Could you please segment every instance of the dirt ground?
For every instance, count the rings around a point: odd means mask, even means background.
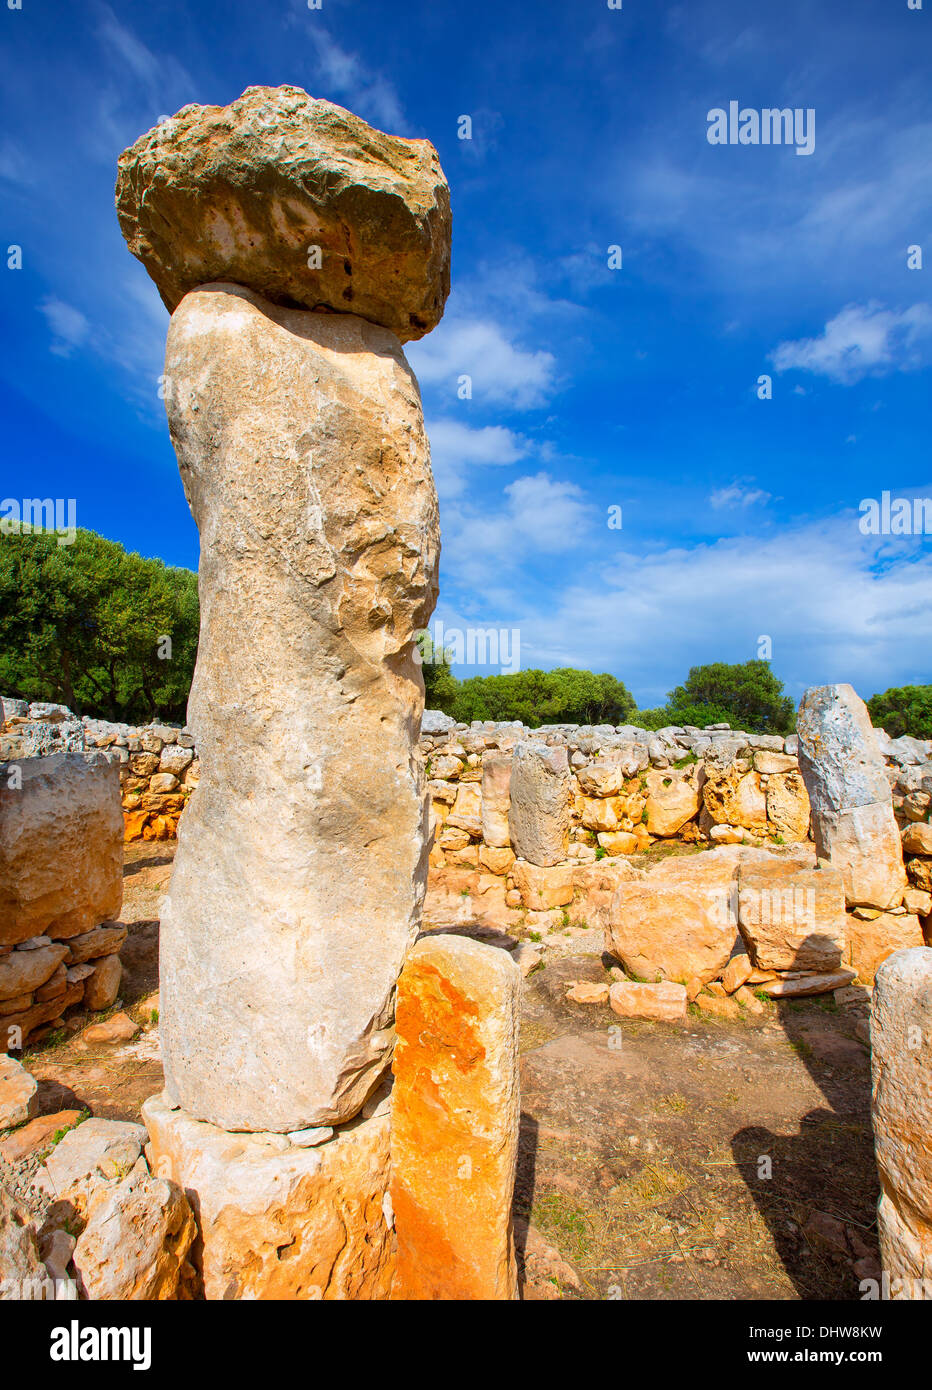
[[[525,980],[521,1051],[522,1127],[515,1209],[520,1268],[527,1273],[523,1296],[533,1299],[854,1299],[877,1254],[874,1211],[878,1193],[871,1138],[869,1052],[855,1031],[864,1009],[837,1009],[832,997],[769,1006],[762,1019],[728,1023],[692,1015],[686,1027],[616,1019],[608,1007],[569,1004],[564,997],[569,980],[607,981],[609,964],[586,934],[573,954],[551,957]],[[41,1109],[48,1112],[79,1106],[106,1118],[138,1119],[140,1104],[162,1086],[157,1037],[158,902],[168,885],[174,844],[127,845],[123,920],[128,926],[120,1007],[143,1027],[134,1042],[91,1048],[81,1039],[82,1017],[27,1050],[24,1061],[40,1082]]]

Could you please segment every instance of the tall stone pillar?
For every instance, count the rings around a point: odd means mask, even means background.
[[[883,1272],[888,1284],[885,1297],[932,1300],[932,948],[918,947],[895,952],[882,963],[876,974],[872,1000],[871,1031],[873,1088],[872,1113],[881,1196],[878,1207],[878,1229]]]
[[[201,639],[188,716],[197,738],[203,773],[182,821],[174,871],[161,922],[161,1010],[167,1101],[193,1119],[230,1131],[289,1133],[352,1120],[390,1065],[396,980],[418,929],[426,883],[427,798],[416,749],[424,692],[413,643],[436,601],[439,540],[437,505],[417,384],[400,345],[438,323],[449,287],[450,197],[432,145],[382,134],[340,108],[285,87],[251,88],[228,108],[189,106],[142,137],[121,158],[116,202],[122,230],[172,312],[164,376],[168,418],[188,501],[200,532]]]
[[[172,316],[166,359],[169,421],[187,495],[201,535],[201,639],[187,717],[197,736],[203,774],[181,824],[174,872],[161,919],[162,1034],[167,1094],[191,1114],[227,1129],[287,1131],[346,1120],[356,1113],[390,1062],[395,983],[419,926],[427,869],[425,787],[415,748],[423,697],[412,641],[435,604],[439,520],[417,385],[394,334],[354,316],[283,309],[236,285],[213,285],[189,292]]]

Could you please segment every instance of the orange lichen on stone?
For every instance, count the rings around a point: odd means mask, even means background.
[[[398,985],[392,1109],[392,1197],[398,1253],[392,1298],[409,1300],[508,1299],[517,1297],[511,1214],[518,1131],[517,1030],[520,973],[507,953],[463,937],[440,934],[423,938],[411,951]]]

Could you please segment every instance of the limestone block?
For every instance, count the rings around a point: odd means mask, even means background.
[[[772,861],[743,863],[739,868],[739,925],[754,966],[766,970],[791,970],[832,971],[840,965],[846,944],[845,896],[842,875],[835,869],[802,869],[775,857]]]
[[[187,1195],[197,1218],[199,1238],[193,1257],[206,1299],[358,1300],[387,1298],[394,1264],[394,1241],[388,1200],[390,1112],[386,1103],[368,1118],[358,1118],[335,1131],[332,1138],[313,1147],[291,1143],[285,1135],[230,1133],[171,1108],[162,1095],[146,1100],[141,1112],[151,1135],[147,1153],[153,1174],[177,1184]]]
[[[925,942],[918,918],[914,915],[882,913],[871,921],[860,920],[848,915],[848,949],[846,959],[857,973],[858,979],[867,984],[872,982],[882,962],[895,951],[924,946]]]
[[[450,285],[450,194],[434,147],[426,140],[387,136],[337,105],[313,98],[297,86],[251,87],[227,107],[189,105],[139,138],[120,158],[116,197],[120,225],[130,249],[151,275],[171,312],[187,292],[210,281],[226,280],[247,286],[275,303],[354,314],[390,329],[403,341],[421,337],[439,322]]]
[[[123,827],[117,765],[76,753],[62,753],[20,761],[22,787],[11,786],[7,777],[0,778],[0,945],[13,944],[43,933],[64,939],[88,930],[103,919],[118,916],[122,900]]]
[[[152,1176],[143,1158],[139,1158],[128,1176],[114,1188],[100,1192],[99,1200],[91,1205],[86,1226],[77,1241],[72,1258],[76,1280],[83,1297],[98,1300],[173,1300],[191,1295],[195,1275],[187,1257],[197,1233],[194,1218],[186,1196],[178,1185]]]
[[[567,749],[562,746],[549,746],[538,742],[522,741],[515,744],[510,791],[510,824],[513,847],[517,856],[537,865],[551,866],[565,860],[568,848],[573,779],[569,771]]]
[[[496,848],[509,848],[511,843],[509,820],[512,759],[510,755],[499,753],[485,753],[482,762],[481,801],[482,809],[482,838],[486,845]]]
[[[517,1284],[511,1216],[520,1114],[517,1057],[520,973],[508,953],[463,937],[444,935],[423,938],[411,951],[399,983],[391,1145],[392,1157],[391,1193],[398,1244],[397,1264],[392,1293],[394,1299],[473,1300],[517,1298]]]

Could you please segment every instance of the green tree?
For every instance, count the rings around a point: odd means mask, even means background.
[[[783,694],[783,683],[774,675],[768,662],[761,660],[751,660],[744,663],[731,664],[719,662],[691,668],[686,682],[669,693],[668,723],[702,725],[727,721],[733,728],[756,733],[787,733],[795,726],[794,702]]]
[[[449,652],[435,646],[427,629],[416,635],[417,646],[420,653],[425,690],[425,708],[441,711],[451,715],[459,692],[459,684],[451,669]]]
[[[932,739],[932,685],[911,685],[897,688],[891,688],[881,694],[874,695],[867,703],[872,722],[877,727],[881,727],[892,737],[897,738],[905,734],[920,739]]]
[[[154,718],[183,719],[196,656],[199,618],[196,575],[189,570],[168,567],[161,560],[144,558],[90,531],[78,530],[73,544],[61,547],[55,534],[21,532],[0,537],[0,690],[22,698],[51,700],[67,704],[75,712],[134,722]]]
[[[517,720],[532,728],[551,723],[595,724],[600,723],[620,724],[626,721],[635,708],[633,697],[620,680],[606,673],[598,674],[573,668],[558,668],[551,671],[535,669],[507,674],[470,678],[460,683],[453,712],[459,721],[486,720],[502,721]]]

